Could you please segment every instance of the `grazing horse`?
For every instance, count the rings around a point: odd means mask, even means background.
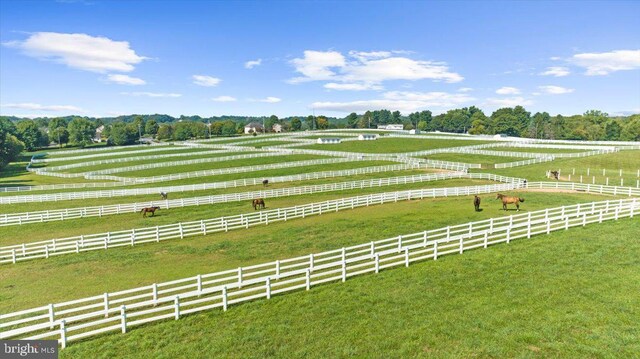
[[[474,204],[475,210],[476,212],[480,211],[480,207],[481,199],[477,196],[478,195],[474,196]]]
[[[153,217],[155,215],[155,211],[160,209],[160,207],[156,206],[152,207],[147,207],[142,209],[141,212],[143,215],[143,217],[147,217],[147,213],[151,213]]]
[[[507,211],[507,204],[515,204],[518,212],[519,210],[519,203],[524,202],[524,198],[520,198],[516,196],[507,196],[498,193],[496,199],[501,199],[503,204],[503,210]]]
[[[550,174],[557,180],[559,180],[559,172],[557,171],[551,171]]]
[[[265,186],[267,186],[269,182],[268,179],[266,179],[262,181],[263,186],[267,187]]]
[[[168,193],[164,192],[160,192],[160,194],[163,200],[167,200],[168,196]]]
[[[255,210],[259,208],[263,209],[265,208],[265,204],[264,199],[260,198],[256,198],[258,199],[254,199],[252,203],[254,210]]]

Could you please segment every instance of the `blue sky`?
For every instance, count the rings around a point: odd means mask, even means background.
[[[437,114],[449,109],[476,105],[488,114],[499,107],[523,105],[531,112],[544,111],[554,114],[577,114],[593,108],[613,114],[640,113],[640,1],[503,2],[499,1],[345,2],[304,2],[112,1],[90,0],[26,1],[2,0],[0,6],[0,114],[23,116],[56,116],[74,114],[93,116],[110,116],[135,113],[166,113],[172,115],[305,115],[313,113],[334,116],[383,108],[407,113],[427,109]]]

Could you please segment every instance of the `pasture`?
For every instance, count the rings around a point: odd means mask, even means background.
[[[639,357],[640,257],[640,178],[640,150],[624,148],[627,144],[604,143],[590,147],[616,148],[611,154],[584,154],[591,149],[568,149],[565,143],[543,140],[520,147],[519,139],[497,141],[483,137],[436,134],[407,135],[387,132],[375,141],[348,140],[335,145],[319,145],[301,141],[322,137],[357,137],[357,130],[238,137],[165,145],[40,151],[29,171],[26,167],[34,153],[27,153],[0,176],[0,261],[0,337],[9,338],[39,337],[58,340],[62,347],[60,358],[185,356],[204,357],[376,357],[383,353],[390,357]],[[153,293],[166,302],[140,305],[115,293],[175,281],[184,282],[200,274],[197,292],[167,289]],[[304,278],[304,270],[286,269],[294,258],[307,258],[307,288],[278,292],[275,287],[299,283],[279,275],[280,267]],[[238,226],[183,235],[183,224],[236,218],[247,219]],[[75,249],[55,256],[63,238],[105,237],[104,248],[84,252],[76,240]],[[82,216],[27,220],[44,212],[63,213],[130,206],[136,210]],[[547,162],[503,168],[493,166],[521,161],[513,152],[551,155]],[[425,231],[424,248],[433,248],[431,255],[421,259],[409,252],[422,250],[403,237]],[[518,213],[511,204],[506,212],[496,197],[498,192],[525,198]],[[206,273],[237,273],[237,282],[206,281]],[[333,253],[343,267],[332,272],[323,267],[323,253]],[[131,245],[110,246],[109,239],[117,233],[131,233]],[[20,260],[37,241],[44,243],[46,255]],[[155,227],[157,241],[136,242],[136,234]],[[439,259],[437,244],[459,243],[457,247]],[[278,260],[275,275],[251,271]],[[278,221],[262,221],[262,214],[295,213]],[[144,219],[138,208],[159,205],[160,211]],[[76,318],[71,314],[77,301],[97,304],[76,310],[86,317]],[[386,251],[372,242],[394,238],[394,249]],[[180,231],[160,240],[160,229],[179,225]],[[264,198],[266,209],[253,210],[252,198]],[[386,266],[387,256],[406,261],[406,265]],[[560,181],[548,178],[547,171],[561,169]],[[442,233],[442,238],[427,242],[426,232]],[[76,184],[75,188],[36,187],[53,184]],[[474,211],[473,199],[476,192],[481,199],[480,211]],[[375,271],[358,262],[376,259]],[[491,155],[478,153],[476,145],[487,145]],[[214,196],[216,201],[199,204],[194,199]],[[112,176],[111,180],[91,177],[95,171]],[[344,248],[364,248],[353,258]],[[418,156],[411,152],[432,150],[440,152]],[[8,218],[19,214],[24,222],[8,222]],[[154,177],[154,182],[120,182]],[[167,202],[160,201],[161,190],[170,193]],[[264,284],[253,279],[267,275],[266,294]],[[573,154],[586,157],[568,158],[554,155]],[[449,162],[457,162],[460,169],[452,171]],[[484,235],[484,247],[473,244]],[[258,215],[262,222],[248,225]],[[465,228],[463,235],[451,228]]]

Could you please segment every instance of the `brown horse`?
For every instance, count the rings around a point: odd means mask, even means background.
[[[168,198],[168,193],[164,192],[160,192],[161,197],[163,200],[167,200]]]
[[[262,181],[263,186],[267,187],[265,186],[267,186],[269,182],[268,179],[266,179]]]
[[[480,211],[480,207],[481,199],[477,196],[478,195],[474,196],[474,204],[475,210],[476,212]]]
[[[503,204],[503,210],[507,211],[507,204],[515,204],[518,212],[519,210],[519,203],[524,202],[524,198],[520,198],[516,196],[507,196],[498,193],[496,199],[501,199]]]
[[[258,199],[254,199],[252,203],[254,210],[259,209],[257,208],[263,209],[265,208],[265,204],[264,199],[260,198],[256,198]]]
[[[557,180],[559,180],[559,172],[557,171],[551,171],[550,174]]]
[[[153,217],[155,215],[155,211],[160,209],[160,207],[156,206],[152,207],[148,207],[144,208],[140,211],[143,215],[143,217],[147,217],[147,213],[151,213]]]

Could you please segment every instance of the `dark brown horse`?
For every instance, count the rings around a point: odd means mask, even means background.
[[[474,196],[474,204],[475,210],[476,212],[480,211],[480,207],[481,199],[477,196],[478,195]]]
[[[550,174],[557,180],[559,180],[559,172],[557,171],[551,171]]]
[[[156,206],[152,207],[148,207],[144,208],[140,211],[143,215],[143,217],[147,217],[147,213],[151,213],[153,217],[155,215],[155,211],[160,209],[160,207]]]
[[[168,193],[164,192],[160,192],[161,197],[163,200],[167,200],[168,198]]]
[[[507,204],[515,204],[518,212],[519,210],[519,203],[524,202],[524,198],[520,198],[516,196],[507,196],[498,193],[496,199],[501,199],[503,204],[503,210],[507,211]]]
[[[262,181],[263,186],[267,187],[265,186],[267,186],[269,182],[268,179],[266,179]]]
[[[256,198],[258,199],[254,199],[252,203],[254,210],[259,209],[257,208],[264,209],[265,207],[265,203],[264,199],[260,198]]]

